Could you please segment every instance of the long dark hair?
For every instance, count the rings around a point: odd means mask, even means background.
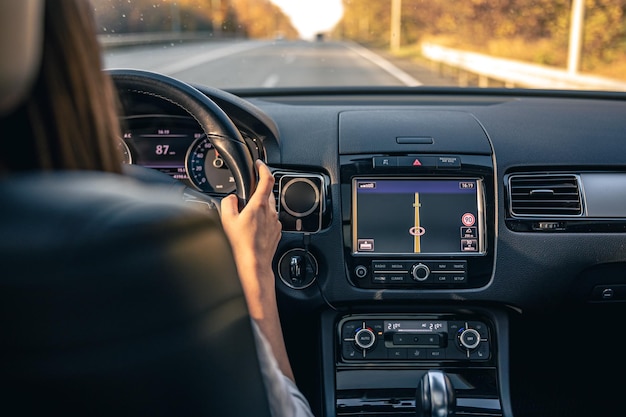
[[[39,75],[29,96],[20,107],[0,121],[1,135],[0,170],[5,172],[31,170],[100,170],[121,173],[121,161],[116,141],[120,139],[120,129],[117,111],[117,100],[110,77],[102,71],[101,48],[96,37],[95,22],[90,2],[86,0],[47,0],[45,4],[45,19],[43,55]],[[6,132],[15,132],[11,137]]]

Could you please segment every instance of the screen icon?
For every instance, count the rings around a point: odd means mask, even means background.
[[[461,242],[461,251],[464,252],[477,252],[478,250],[478,243],[477,239],[462,239]]]
[[[374,251],[374,240],[372,239],[358,239],[357,242],[358,251],[367,251],[371,252]]]
[[[462,217],[462,224],[467,227],[473,226],[475,223],[475,216],[471,213],[464,213]]]

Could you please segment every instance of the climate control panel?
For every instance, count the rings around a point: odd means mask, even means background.
[[[412,316],[370,315],[366,316],[351,316],[343,318],[339,323],[338,329],[341,362],[414,361],[488,361],[492,351],[489,325],[486,321],[470,317],[437,317],[416,315]]]

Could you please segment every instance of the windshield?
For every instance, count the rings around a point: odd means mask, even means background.
[[[626,91],[626,0],[270,0],[91,0],[95,10],[106,68],[138,68],[164,73],[188,82],[226,89],[295,87],[408,86],[514,87],[523,88]]]

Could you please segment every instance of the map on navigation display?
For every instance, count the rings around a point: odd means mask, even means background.
[[[480,229],[479,180],[473,179],[381,179],[362,178],[353,180],[353,253],[401,254],[450,254],[480,252]]]

